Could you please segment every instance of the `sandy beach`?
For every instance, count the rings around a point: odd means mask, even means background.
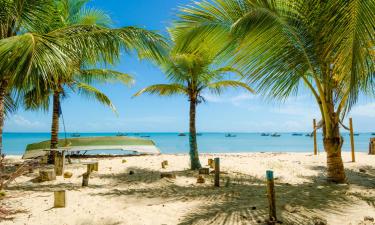
[[[201,162],[205,168],[209,158],[220,157],[221,163],[221,188],[213,187],[213,175],[204,175],[205,184],[197,184],[198,172],[188,170],[189,164],[188,156],[183,154],[99,159],[99,171],[93,173],[90,179],[89,187],[81,187],[82,175],[86,170],[84,162],[93,160],[75,160],[65,170],[73,173],[72,179],[57,178],[57,180],[41,183],[33,183],[29,181],[38,176],[38,169],[26,176],[19,177],[6,191],[6,196],[0,203],[8,209],[19,211],[0,224],[54,225],[73,224],[81,225],[98,224],[114,225],[119,224],[140,225],[153,224],[262,224],[267,219],[268,213],[265,180],[265,172],[269,169],[274,171],[276,179],[276,199],[278,219],[285,224],[314,224],[318,218],[326,220],[328,224],[375,224],[369,217],[364,221],[365,216],[375,218],[375,157],[362,153],[356,154],[357,162],[351,164],[349,153],[343,153],[348,183],[343,185],[328,184],[324,179],[326,155],[315,156],[305,153],[244,153],[242,154],[201,154]],[[67,190],[67,208],[53,208],[53,190]],[[160,178],[160,173],[169,171],[176,173],[176,179]],[[169,164],[165,169],[160,168],[162,160],[168,160]],[[19,156],[10,156],[9,160],[20,160]],[[130,170],[135,173],[130,175]]]

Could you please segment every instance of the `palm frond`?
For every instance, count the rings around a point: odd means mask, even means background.
[[[90,99],[94,99],[103,104],[110,107],[113,111],[117,113],[117,111],[115,107],[112,103],[110,99],[103,93],[96,88],[87,84],[83,83],[77,83],[76,86],[77,90],[78,88],[78,93]]]
[[[120,72],[114,70],[104,69],[82,69],[80,70],[79,70],[75,77],[78,81],[84,82],[88,84],[91,84],[95,82],[98,83],[119,82],[120,82],[126,85],[131,85],[135,83],[134,79],[131,75]]]
[[[230,88],[242,88],[252,93],[255,93],[255,91],[246,83],[240,81],[228,80],[222,80],[220,81],[211,83],[207,85],[207,89],[213,93],[216,94],[221,94],[225,89]]]
[[[152,85],[141,90],[134,94],[133,97],[136,97],[141,95],[145,93],[153,94],[162,96],[181,95],[187,95],[187,88],[180,84],[155,84],[157,85]]]

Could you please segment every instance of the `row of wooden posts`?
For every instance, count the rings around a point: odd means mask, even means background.
[[[353,122],[352,118],[349,118],[349,124],[350,136],[351,150],[351,154],[352,162],[355,162],[355,150],[354,139]],[[314,147],[314,155],[318,155],[317,137],[317,130],[316,119],[313,119],[313,129]]]

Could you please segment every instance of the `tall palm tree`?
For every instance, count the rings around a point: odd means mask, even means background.
[[[225,67],[215,68],[214,65],[216,58],[216,56],[212,54],[207,49],[202,51],[188,52],[175,52],[172,49],[169,56],[160,66],[170,81],[168,84],[160,84],[152,85],[141,90],[133,96],[138,96],[144,93],[156,94],[161,96],[182,95],[186,96],[190,104],[189,119],[189,137],[191,170],[193,170],[201,168],[198,152],[196,133],[196,108],[198,104],[204,101],[203,92],[207,90],[215,94],[220,94],[224,89],[229,87],[238,88],[242,88],[250,92],[254,91],[245,83],[239,80],[227,79],[226,74],[230,73],[234,73],[238,74],[238,71],[231,67]]]
[[[293,94],[297,94],[300,87],[305,87],[311,91],[319,107],[323,123],[324,147],[327,154],[327,179],[336,182],[344,182],[346,178],[341,153],[343,139],[340,134],[339,125],[355,103],[361,93],[374,95],[374,55],[373,51],[375,38],[375,1],[365,0],[340,1],[304,0],[279,1],[273,0],[214,0],[200,2],[182,9],[180,20],[176,22],[176,35],[182,43],[184,39],[197,43],[203,39],[207,41],[215,41],[218,45],[229,47],[223,52],[244,74],[251,75],[247,78],[258,85],[258,90],[271,97],[284,99]]]
[[[109,28],[102,26],[108,22],[108,18],[98,11],[86,9],[86,14],[99,18],[95,24],[89,16],[83,20],[77,17],[64,21],[68,17],[62,13],[72,15],[81,13],[73,11],[83,5],[88,1],[60,0],[62,1],[48,0],[0,0],[0,6],[2,10],[0,14],[0,121],[0,145],[2,141],[2,130],[4,119],[4,96],[8,96],[16,87],[17,92],[23,93],[34,89],[35,96],[42,98],[46,88],[54,86],[58,88],[59,84],[58,80],[65,76],[73,75],[72,65],[94,64],[98,62],[113,63],[119,60],[121,49],[126,52],[137,50],[141,58],[161,58],[165,44],[164,39],[159,35],[149,31],[135,27]]]

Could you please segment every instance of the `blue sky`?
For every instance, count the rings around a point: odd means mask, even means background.
[[[131,88],[116,84],[112,84],[97,86],[112,99],[119,113],[118,117],[109,109],[93,101],[72,94],[67,98],[63,100],[62,106],[67,132],[125,132],[129,131],[140,132],[182,132],[188,130],[188,101],[183,97],[175,97],[163,98],[147,95],[131,99],[132,94],[141,88],[151,84],[167,82],[158,68],[147,62],[141,62],[133,56],[125,55],[115,68],[120,71],[132,74],[136,79],[136,84]],[[291,98],[283,103],[265,101],[261,96],[253,95],[240,91],[229,91],[221,96],[206,95],[207,103],[198,106],[197,127],[199,131],[214,131],[221,132],[232,131],[236,132],[289,131],[311,131],[312,118],[319,118],[319,113],[315,103],[309,93],[305,91],[300,92],[299,96]],[[180,5],[189,4],[191,0],[93,0],[90,4],[109,13],[115,22],[115,26],[138,26],[166,34],[165,27],[169,25]],[[51,117],[50,112],[26,112],[21,109],[15,114],[7,118],[5,126],[5,132],[46,132],[50,131]],[[352,113],[356,131],[375,131],[375,104],[373,99],[362,97]]]

